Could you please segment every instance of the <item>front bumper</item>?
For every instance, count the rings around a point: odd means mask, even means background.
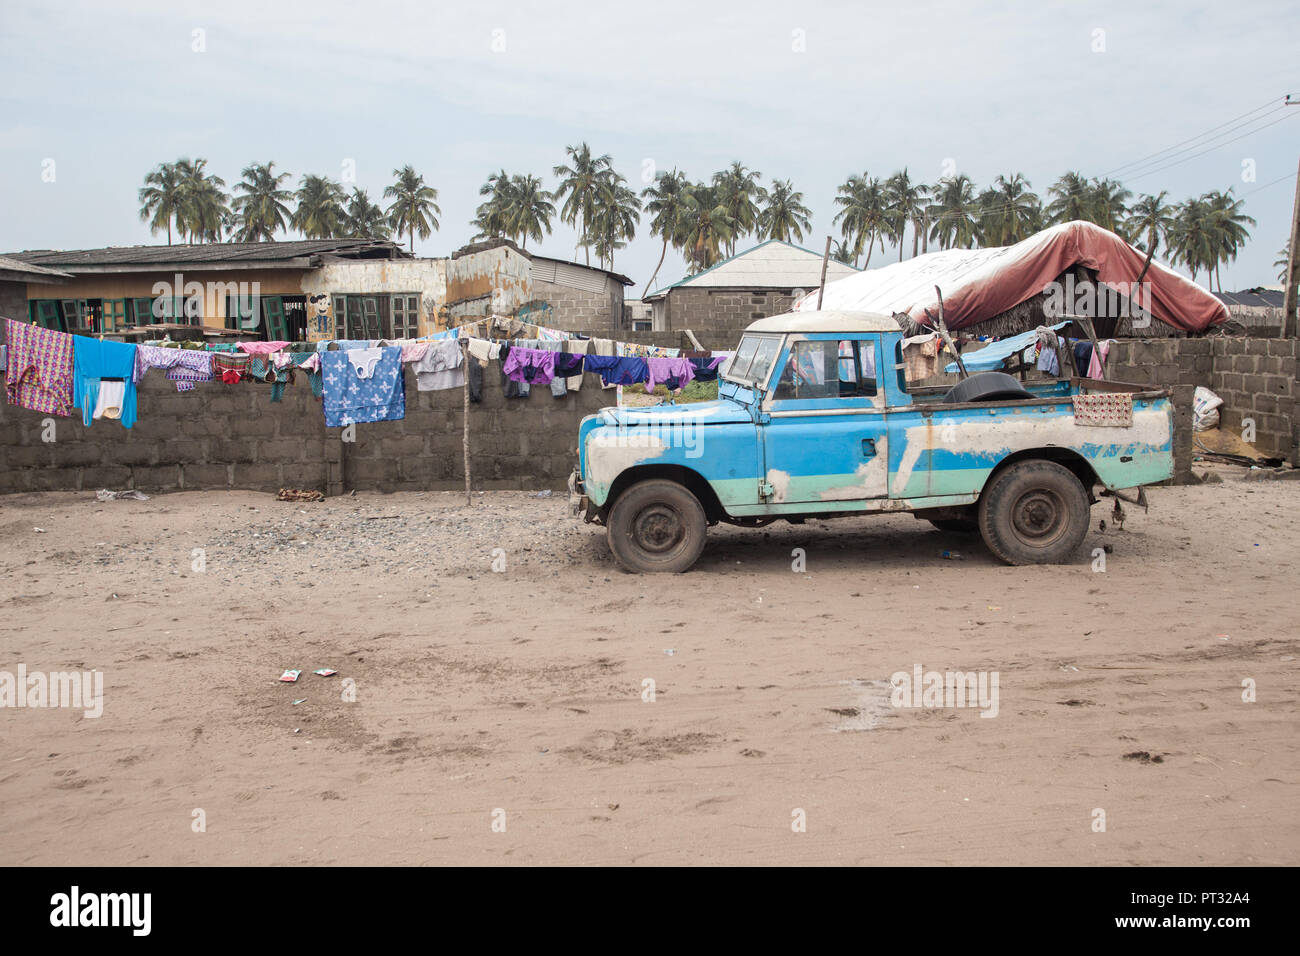
[[[576,516],[582,515],[585,521],[590,521],[589,510],[590,502],[588,496],[583,492],[581,479],[576,468],[571,474],[568,480],[569,506],[572,514]]]

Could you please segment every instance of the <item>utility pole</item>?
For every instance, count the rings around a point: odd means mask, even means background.
[[[1297,284],[1300,279],[1300,163],[1298,163],[1297,178],[1289,243],[1289,251],[1284,300],[1284,322],[1282,332],[1284,338],[1297,338]],[[1288,94],[1285,104],[1289,106],[1300,106],[1300,99],[1294,99]]]

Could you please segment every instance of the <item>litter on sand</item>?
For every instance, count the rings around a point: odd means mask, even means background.
[[[319,669],[312,672],[319,676],[326,677],[335,675],[338,671],[330,669]]]
[[[296,705],[306,702],[307,698],[303,698],[299,699],[293,700],[293,704]]]
[[[284,672],[279,680],[282,682],[296,682],[301,674],[300,670],[289,669],[284,671]]]
[[[325,495],[318,490],[306,490],[290,488],[280,488],[275,498],[280,501],[293,501],[316,502],[325,501]]]
[[[130,489],[119,491],[113,491],[106,489],[99,489],[96,494],[97,500],[102,501],[129,499],[145,501],[150,500],[148,496],[139,491],[134,489]]]

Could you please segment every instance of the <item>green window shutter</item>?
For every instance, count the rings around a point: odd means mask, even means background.
[[[126,312],[126,299],[104,299],[102,303],[102,332],[113,332],[125,324]]]
[[[269,341],[288,341],[287,325],[284,313],[282,297],[276,296],[271,296],[262,298],[263,313],[266,323],[266,331]]]
[[[34,304],[35,308],[35,320],[44,328],[62,331],[63,327],[59,315],[58,304],[57,300],[36,300]]]

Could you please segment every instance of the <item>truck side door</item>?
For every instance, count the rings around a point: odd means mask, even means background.
[[[876,334],[816,333],[790,336],[765,394],[761,414],[765,472],[762,488],[763,500],[772,505],[818,505],[818,510],[835,511],[833,503],[883,498],[888,496],[888,454],[884,391],[877,379],[879,358]]]

